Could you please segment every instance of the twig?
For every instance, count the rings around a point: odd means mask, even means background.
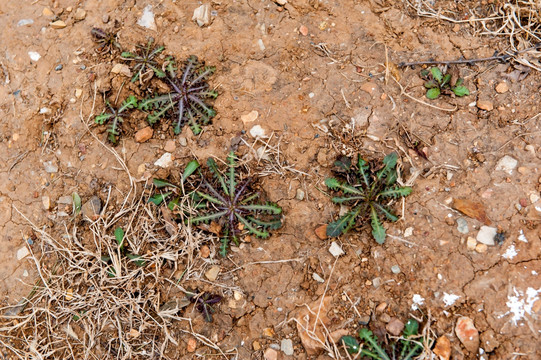
[[[455,108],[451,109],[442,108],[425,102],[421,100],[414,97],[406,92],[404,88],[393,76],[392,78],[399,86],[401,90],[401,94],[402,94],[415,101],[424,105],[443,111],[449,112],[453,112],[457,110],[459,108],[458,107],[455,103]]]
[[[420,65],[437,64],[447,65],[456,64],[466,64],[470,65],[474,63],[498,60],[504,62],[512,58],[514,56],[507,54],[502,55],[497,55],[489,57],[484,58],[468,59],[464,59],[444,61],[433,60],[412,62],[402,62],[398,64],[398,67],[404,67]]]

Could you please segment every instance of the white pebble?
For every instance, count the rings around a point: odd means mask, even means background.
[[[137,22],[138,25],[147,28],[151,30],[157,31],[157,26],[156,26],[154,14],[152,10],[152,5],[148,5],[144,8],[143,13],[141,17]]]
[[[513,171],[518,164],[517,160],[510,156],[506,155],[497,162],[495,169],[497,171],[504,171],[508,173],[508,174],[512,174]]]
[[[32,61],[38,61],[41,57],[41,56],[38,52],[30,51],[29,50],[28,54]]]
[[[255,138],[259,138],[258,137],[262,138],[266,137],[265,132],[265,130],[259,125],[254,125],[250,130],[250,135]]]
[[[330,246],[329,251],[333,256],[338,257],[346,253],[342,250],[342,248],[337,243],[333,241]]]
[[[322,283],[324,283],[324,280],[321,276],[314,272],[312,276],[315,281]]]
[[[21,247],[17,252],[17,260],[21,260],[23,259],[30,254],[30,253],[27,247]]]
[[[483,226],[482,225],[476,237],[477,241],[486,245],[492,246],[495,244],[494,239],[497,233],[497,229],[493,227]]]
[[[166,168],[172,165],[173,161],[172,154],[170,153],[165,153],[153,164],[156,166],[160,166],[158,167]]]

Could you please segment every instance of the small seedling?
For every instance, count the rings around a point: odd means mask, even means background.
[[[469,90],[463,85],[464,79],[462,78],[458,78],[455,84],[451,84],[452,78],[450,73],[443,74],[438,67],[432,67],[428,70],[421,70],[421,77],[426,80],[424,85],[427,90],[426,96],[430,99],[436,99],[442,94],[449,95],[453,94],[459,97],[469,95]]]
[[[152,125],[169,114],[176,119],[173,122],[174,133],[179,134],[187,123],[195,135],[199,134],[202,130],[201,126],[208,124],[212,118],[216,115],[216,111],[209,104],[205,103],[205,99],[215,99],[218,94],[215,90],[210,90],[207,80],[215,71],[215,67],[206,66],[198,61],[197,57],[191,55],[186,62],[181,74],[178,74],[174,62],[171,58],[167,60],[165,80],[170,87],[171,91],[165,94],[161,94],[154,97],[145,99],[140,102],[139,108],[144,111],[149,112],[147,120]]]
[[[209,158],[207,162],[208,169],[213,178],[208,178],[199,170],[199,174],[201,181],[200,186],[190,193],[193,204],[192,208],[197,212],[197,216],[188,218],[188,223],[195,224],[208,223],[212,222],[218,225],[213,228],[219,228],[218,232],[221,236],[220,254],[225,257],[227,253],[228,246],[231,240],[238,245],[240,232],[245,231],[264,239],[270,236],[269,230],[281,228],[281,215],[282,209],[274,203],[260,203],[256,202],[260,194],[251,190],[252,177],[241,179],[237,173],[236,156],[231,152],[227,159],[227,171],[223,175],[213,158]],[[160,179],[154,179],[154,183],[157,188],[172,187],[176,189],[184,188],[184,184],[177,186]],[[155,195],[149,200],[158,205],[171,195],[172,191]],[[192,162],[187,167],[182,177],[182,182],[200,166],[197,162]],[[178,196],[168,203],[169,209],[174,209],[179,200]]]
[[[143,77],[149,72],[154,72],[154,74],[160,78],[166,77],[165,71],[161,70],[159,65],[155,58],[166,48],[163,46],[153,47],[154,40],[151,36],[146,46],[142,45],[137,45],[137,50],[134,52],[122,52],[121,56],[124,60],[128,60],[134,64],[132,68],[134,75],[131,80],[133,83],[139,79],[143,82]]]
[[[114,234],[119,253],[125,255],[129,259],[134,262],[137,267],[146,267],[146,261],[139,255],[127,252],[125,245],[125,231],[120,227],[116,227]],[[103,262],[110,266],[107,273],[109,277],[116,277],[116,271],[110,256],[102,256],[101,259]]]
[[[418,339],[419,324],[416,320],[410,319],[405,325],[402,336],[399,340],[391,342],[390,347],[390,352],[385,351],[383,346],[379,344],[378,338],[369,330],[364,328],[359,331],[359,337],[363,346],[359,342],[355,337],[349,336],[342,337],[340,341],[345,347],[349,354],[364,356],[379,360],[410,360],[419,355],[423,348],[422,339]]]
[[[117,138],[120,134],[120,125],[123,121],[123,117],[129,109],[133,109],[137,107],[137,98],[131,94],[121,105],[118,109],[115,109],[107,100],[106,105],[107,107],[102,114],[96,116],[95,121],[98,124],[103,125],[104,123],[108,123],[107,133],[109,133],[108,138],[112,143],[116,144],[118,139]]]
[[[191,302],[196,304],[196,308],[204,317],[205,321],[209,322],[213,321],[212,314],[216,311],[212,305],[219,303],[222,299],[221,296],[205,292],[198,294],[191,292],[187,292],[186,295]]]
[[[397,221],[399,217],[395,216],[389,206],[393,199],[409,195],[413,189],[409,187],[401,187],[395,184],[398,178],[396,169],[397,163],[397,154],[393,152],[385,157],[383,161],[383,167],[376,172],[373,164],[369,165],[367,161],[358,156],[357,166],[354,166],[348,157],[334,163],[346,176],[346,181],[342,182],[334,178],[326,178],[325,183],[330,190],[341,193],[341,196],[333,197],[332,201],[337,204],[349,206],[349,211],[337,220],[328,224],[327,229],[327,236],[335,237],[348,231],[360,220],[370,219],[374,239],[382,245],[387,235],[380,219],[382,215],[390,221]]]
[[[101,54],[112,53],[116,49],[122,51],[121,45],[119,43],[117,38],[117,34],[113,32],[108,32],[99,28],[92,28],[91,33],[93,39],[98,45],[97,52]]]

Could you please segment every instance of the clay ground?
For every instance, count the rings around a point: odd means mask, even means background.
[[[103,91],[125,97],[133,90],[126,76],[110,73],[117,59],[98,56],[90,34],[91,27],[112,28],[114,21],[119,21],[119,42],[128,49],[152,36],[173,55],[181,59],[193,54],[218,68],[210,83],[220,92],[214,106],[219,115],[198,137],[187,129],[176,138],[166,126],[156,125],[153,138],[143,143],[134,142],[133,133],[146,126],[143,115],[126,121],[121,142],[115,148],[141,190],[152,177],[177,173],[194,155],[203,162],[209,155],[223,160],[233,145],[240,155],[254,155],[249,145],[256,143],[249,130],[258,124],[264,129],[269,144],[280,149],[280,162],[295,170],[284,169],[261,178],[261,188],[284,209],[284,226],[266,240],[254,239],[231,252],[226,260],[217,255],[217,243],[211,243],[211,258],[198,258],[190,281],[206,286],[204,273],[215,264],[221,268],[214,289],[224,296],[211,325],[202,321],[197,311],[183,314],[194,319],[198,331],[237,359],[262,359],[265,350],[276,347],[279,358],[327,359],[327,354],[307,355],[292,318],[304,305],[330,295],[328,331],[344,329],[353,335],[361,320],[370,317],[369,327],[381,335],[391,317],[405,322],[411,316],[430,322],[434,336],[450,338],[453,359],[540,359],[541,313],[541,247],[540,228],[541,136],[539,110],[540,73],[532,69],[518,80],[514,63],[493,61],[456,66],[471,94],[463,98],[445,96],[433,101],[426,99],[419,68],[392,66],[403,61],[486,57],[507,47],[507,38],[478,35],[467,22],[456,24],[418,16],[406,3],[390,1],[291,1],[283,7],[270,0],[212,1],[212,25],[200,28],[191,18],[198,3],[189,1],[140,1],[10,0],[1,2],[0,141],[0,290],[2,306],[15,304],[28,293],[38,277],[31,255],[18,260],[19,249],[40,247],[40,240],[30,223],[60,238],[72,225],[71,206],[61,201],[76,191],[84,202],[96,195],[105,201],[111,189],[110,209],[116,209],[130,188],[129,179],[106,142],[105,127],[95,126],[89,116],[103,111]],[[386,243],[379,245],[370,237],[369,224],[337,239],[320,239],[314,230],[336,218],[340,209],[331,203],[324,183],[337,156],[358,154],[375,159],[393,151],[399,152],[402,179],[411,183],[414,193],[395,206],[402,219],[388,226]],[[502,244],[474,249],[466,243],[484,224],[453,209],[454,199],[470,199],[483,205],[491,225],[504,233]],[[455,335],[455,325],[460,316],[470,317],[480,334],[482,354],[469,352]],[[217,358],[199,341],[195,350],[187,348],[189,337],[173,330],[178,344],[165,352],[168,358]],[[136,25],[146,5],[153,5],[157,32]],[[153,165],[173,138],[167,150],[173,154],[175,164],[164,170]],[[293,339],[294,356],[287,356],[279,349],[282,339]],[[511,170],[500,169],[498,162],[507,155],[518,161]],[[328,250],[334,240],[346,253],[336,259]],[[255,110],[259,116],[252,122],[241,121],[241,117]],[[55,30],[50,24],[55,18],[64,21],[67,27]],[[263,171],[265,161],[249,163],[255,173]],[[95,352],[96,358],[116,358],[114,354]],[[17,358],[7,347],[1,351],[5,358]],[[75,14],[79,7],[85,11],[84,19],[76,20]],[[416,152],[410,140],[417,142],[426,159]],[[28,52],[39,52],[40,58],[33,61]],[[31,24],[18,25],[22,19],[33,19]],[[495,91],[503,81],[508,90]],[[467,5],[451,9],[460,13]],[[52,206],[43,208],[48,198]]]

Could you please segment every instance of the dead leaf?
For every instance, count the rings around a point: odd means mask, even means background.
[[[388,69],[390,74],[398,81],[400,81],[401,77],[399,68],[398,67],[395,63],[389,62],[387,62],[386,65]]]
[[[483,204],[466,199],[455,199],[453,204],[453,208],[458,211],[469,217],[473,218],[479,221],[484,223],[486,225],[491,225],[491,221],[487,217]]]
[[[214,234],[219,236],[221,233],[221,226],[216,222],[212,221],[210,224],[208,231]]]

